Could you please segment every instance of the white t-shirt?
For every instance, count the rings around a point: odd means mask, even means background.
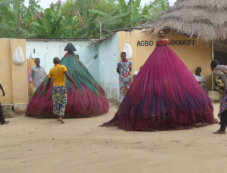
[[[202,76],[198,76],[195,74],[193,74],[196,80],[200,83],[205,82],[205,80],[204,76],[200,75]]]

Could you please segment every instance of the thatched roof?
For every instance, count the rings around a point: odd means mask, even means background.
[[[191,37],[195,36],[207,40],[220,40],[227,39],[227,0],[178,0],[173,7],[171,7],[166,11],[162,13],[154,20],[144,24],[141,27],[149,31],[156,33],[160,30],[165,28],[170,29],[182,34],[185,34]]]

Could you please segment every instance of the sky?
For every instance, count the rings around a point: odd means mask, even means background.
[[[50,4],[54,2],[54,3],[58,1],[59,0],[40,0],[40,3],[39,3],[42,8],[48,8]],[[141,0],[141,3],[144,4],[148,3],[149,2],[153,0]],[[177,1],[175,0],[169,0],[171,6],[172,5]],[[30,0],[25,0],[25,3],[28,4],[28,1]],[[65,0],[61,0],[63,1]]]

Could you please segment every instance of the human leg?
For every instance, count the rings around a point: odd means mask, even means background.
[[[0,102],[0,123],[1,125],[6,124],[10,123],[8,122],[10,121],[5,121],[4,114],[3,116],[2,106]]]
[[[1,103],[0,105],[0,123],[3,124],[4,124],[5,121],[5,117],[4,119]]]
[[[58,121],[62,123],[64,123],[63,119],[64,113],[65,115],[65,110],[67,102],[67,91],[65,87],[63,86],[58,86],[55,90],[54,94],[53,103],[53,108],[54,114],[58,116]]]
[[[123,100],[125,95],[124,94],[124,84],[123,79],[120,78],[119,82],[120,88],[120,101],[122,101]]]
[[[59,96],[58,92],[59,94],[58,90],[59,90],[57,86],[54,86],[52,90],[52,95],[53,109],[53,114],[55,115],[59,115],[59,103],[58,105],[59,100]]]
[[[221,131],[225,131],[226,130],[227,122],[227,111],[223,111],[225,112],[221,113],[221,122],[220,129]]]
[[[223,134],[227,133],[225,132],[227,124],[227,110],[225,111],[220,114],[220,120],[221,118],[220,125],[220,129],[214,133],[217,134]]]

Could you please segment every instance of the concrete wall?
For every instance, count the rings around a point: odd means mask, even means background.
[[[23,64],[19,65],[14,64],[12,59],[15,49],[19,46],[21,47],[25,56],[26,56],[26,40],[22,39],[0,39],[0,80],[3,87],[7,96],[3,97],[2,96],[1,92],[0,95],[0,102],[2,102],[2,104],[26,104],[28,100],[28,96],[27,89],[28,91],[27,80],[27,67],[26,60]]]
[[[97,48],[94,44],[94,46],[89,45],[90,41],[76,41],[58,40],[54,41],[48,40],[50,41],[31,40],[27,40],[26,46],[27,46],[26,52],[27,56],[27,59],[32,58],[40,58],[41,62],[41,66],[43,66],[48,75],[49,71],[53,66],[53,58],[57,56],[57,57],[62,58],[65,54],[66,53],[64,50],[65,46],[70,42],[75,46],[77,50],[78,51],[74,52],[80,56],[80,60],[84,63],[84,65],[88,64],[98,52]],[[96,68],[98,65],[98,60],[97,60],[88,68],[89,72],[91,72],[97,81],[99,81],[99,75]]]
[[[92,42],[88,40],[83,41],[51,40],[46,41],[34,40],[27,40],[27,51],[26,49],[27,58],[33,57],[34,58],[39,57],[41,60],[41,64],[45,69],[47,73],[53,66],[52,60],[54,56],[63,57],[65,53],[64,48],[68,42],[72,42],[78,51],[74,52],[79,55],[82,62],[86,65],[93,60],[92,59],[97,53],[98,57],[91,66],[87,67],[89,71],[100,85],[105,90],[107,98],[119,99],[119,77],[116,71],[117,64],[120,58],[119,54],[123,50],[125,43],[129,43],[132,47],[133,51],[133,57],[131,60],[133,64],[133,68],[132,75],[135,70],[138,71],[139,69],[145,62],[154,49],[155,45],[156,37],[148,33],[138,30],[128,32],[122,31],[117,33],[112,37],[100,43],[96,44],[92,44]],[[202,73],[205,77],[208,83],[211,84],[211,76],[210,63],[212,55],[211,48],[211,43],[206,43],[200,40],[190,39],[184,36],[178,35],[172,33],[167,36],[173,43],[170,47],[178,54],[178,55],[184,62],[193,74],[197,66],[202,66]],[[174,43],[175,42],[180,40],[186,41],[194,44],[187,45],[175,44]]]
[[[6,94],[5,97],[2,97],[2,93],[0,93],[0,102],[2,102],[4,104],[9,104],[13,102],[12,82],[12,62],[10,44],[10,40],[8,39],[1,39],[0,42],[0,81],[4,89]]]
[[[173,34],[175,33],[171,33],[167,37],[174,44],[170,45],[170,46],[184,62],[192,73],[194,73],[197,66],[202,67],[202,73],[205,77],[208,84],[211,88],[211,75],[212,73],[210,69],[210,63],[212,58],[212,54],[211,43],[205,43],[204,41],[195,39],[191,39],[185,36],[179,35]],[[118,46],[120,53],[123,49],[125,43],[129,43],[131,45],[133,52],[133,58],[131,59],[133,66],[132,73],[139,70],[140,66],[142,66],[145,62],[154,49],[155,48],[156,36],[139,30],[136,30],[128,32],[123,31],[118,33]],[[186,41],[185,45],[179,44],[179,40],[182,41]]]
[[[88,40],[77,41],[59,40],[34,40],[12,39],[0,39],[0,80],[6,92],[6,96],[2,97],[0,92],[0,101],[4,104],[22,104],[27,103],[28,97],[27,65],[27,63],[20,65],[16,65],[12,62],[12,58],[15,48],[21,46],[27,59],[32,58],[41,58],[41,64],[45,69],[48,74],[53,65],[52,61],[55,56],[62,58],[65,53],[64,48],[68,42],[72,42],[75,46],[77,50],[75,53],[79,55],[82,62],[87,66],[92,60],[97,53],[98,57],[88,68],[89,71],[95,79],[102,87],[105,90],[107,98],[119,99],[119,77],[116,71],[117,64],[120,58],[119,54],[123,49],[125,43],[129,43],[132,47],[133,51],[133,57],[131,60],[133,64],[133,71],[138,70],[145,62],[154,49],[155,45],[156,37],[152,35],[139,30],[136,30],[128,32],[122,31],[117,33],[112,37],[98,44],[92,44],[92,41]],[[184,62],[192,73],[194,73],[196,66],[202,66],[202,73],[205,77],[208,83],[211,84],[211,76],[210,63],[212,55],[211,48],[211,43],[206,43],[201,40],[187,38],[187,37],[171,33],[167,36],[173,43],[171,46],[172,48]],[[183,45],[179,44],[179,40],[187,41],[193,43],[192,45]],[[178,41],[178,44],[174,43]]]
[[[104,41],[100,44],[98,48],[99,52],[99,64],[100,82],[101,85],[104,89],[106,93],[107,98],[119,99],[120,96],[119,91],[119,77],[116,71],[118,60],[119,53],[118,48],[118,38],[116,33],[114,36]]]
[[[86,67],[92,61],[95,55],[98,55],[97,59],[88,67],[87,67],[89,71],[95,79],[101,86],[105,90],[107,98],[113,98],[117,99],[118,95],[119,85],[118,76],[116,72],[116,65],[118,61],[118,45],[116,34],[115,36],[101,43],[97,44],[92,44],[92,42],[88,40],[82,41],[71,41],[59,40],[53,41],[27,40],[27,49],[26,51],[27,55],[27,59],[31,58],[40,58],[41,62],[41,66],[43,66],[48,75],[50,69],[54,66],[52,61],[53,57],[57,56],[61,58],[65,55],[64,49],[68,42],[73,43],[77,50],[75,53],[79,55],[80,59]]]

